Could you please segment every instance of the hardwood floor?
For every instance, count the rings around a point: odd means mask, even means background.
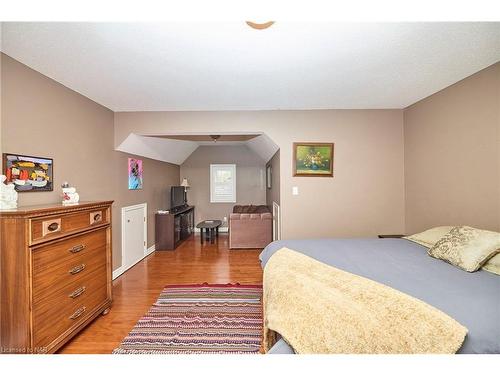
[[[113,281],[113,302],[110,312],[106,315],[98,318],[62,348],[58,353],[109,353],[120,344],[121,340],[129,333],[139,318],[145,314],[156,300],[164,286],[170,284],[207,283],[245,283],[262,284],[262,272],[258,258],[261,249],[249,250],[228,250],[228,236],[220,233],[218,244],[200,244],[199,236],[194,236],[183,243],[174,251],[156,251]]]

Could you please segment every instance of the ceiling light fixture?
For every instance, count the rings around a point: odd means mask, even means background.
[[[246,21],[247,25],[254,29],[261,30],[267,29],[275,23],[275,21],[270,21],[263,23],[257,23],[250,21]]]
[[[222,136],[218,135],[211,135],[209,136],[211,137],[216,144],[217,140],[218,139]]]

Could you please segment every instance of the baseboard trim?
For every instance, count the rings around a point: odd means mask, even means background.
[[[219,233],[227,233],[229,232],[229,228],[227,227],[219,227]],[[194,229],[195,233],[199,233],[200,231],[200,229],[198,228],[196,228]]]
[[[113,281],[129,269],[141,261],[155,251],[155,244],[152,245],[152,246],[146,249],[143,258],[139,259],[136,263],[133,264],[128,267],[121,266],[115,270],[113,271],[112,276]]]
[[[125,267],[121,266],[120,267],[113,271],[112,279],[114,280],[118,277],[125,272],[124,268]]]
[[[145,257],[146,257],[151,254],[151,253],[155,251],[155,244],[152,245],[152,246],[147,249],[145,253]]]

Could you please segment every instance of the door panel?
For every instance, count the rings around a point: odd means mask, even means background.
[[[145,232],[144,228],[145,222],[145,211],[143,206],[131,209],[127,209],[124,213],[123,223],[124,227],[122,228],[123,234],[123,241],[122,245],[123,251],[123,264],[125,268],[129,268],[143,258],[145,253]]]

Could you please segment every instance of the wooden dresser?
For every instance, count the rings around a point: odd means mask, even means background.
[[[0,211],[0,353],[53,353],[100,314],[108,312],[112,301],[111,207],[112,201],[104,202],[85,202],[72,206],[52,205],[23,207],[10,211]]]

